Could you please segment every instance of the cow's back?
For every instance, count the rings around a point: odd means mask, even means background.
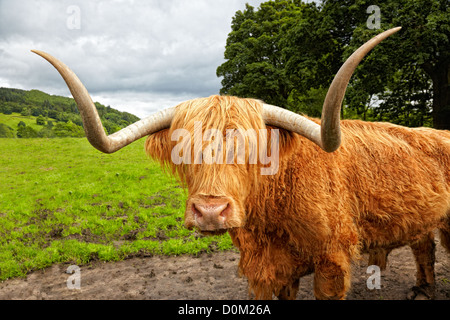
[[[408,128],[386,123],[371,123],[359,121],[342,121],[343,141],[339,158],[346,177],[353,214],[360,230],[361,236],[371,242],[379,244],[397,242],[407,242],[429,230],[436,228],[436,224],[450,211],[450,132],[424,128]]]

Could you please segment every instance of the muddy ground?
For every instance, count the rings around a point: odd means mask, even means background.
[[[209,254],[202,254],[196,257],[190,256],[166,257],[162,256],[131,258],[123,261],[106,263],[98,261],[80,267],[80,289],[68,289],[67,281],[71,275],[66,272],[68,264],[55,265],[47,269],[33,272],[24,279],[12,279],[0,283],[0,299],[5,300],[15,299],[48,300],[99,300],[182,299],[220,299],[232,300],[248,299],[247,281],[237,275],[238,253],[234,251]],[[409,246],[391,251],[387,269],[381,273],[381,289],[368,290],[367,281],[371,274],[367,274],[367,257],[353,268],[352,288],[348,295],[349,300],[404,300],[411,287],[415,285],[415,263]],[[450,256],[441,246],[437,244],[436,259],[436,300],[450,300]],[[312,289],[313,275],[301,279],[297,300],[314,299]]]

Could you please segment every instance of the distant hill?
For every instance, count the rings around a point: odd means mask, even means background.
[[[44,137],[50,138],[67,136],[76,137],[80,137],[84,136],[83,124],[75,102],[73,98],[51,95],[38,90],[26,90],[7,88],[0,88],[0,137],[16,137],[21,138]],[[139,120],[138,117],[127,112],[122,112],[97,102],[95,104],[105,129],[109,135]]]

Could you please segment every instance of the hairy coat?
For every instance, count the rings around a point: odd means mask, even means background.
[[[395,247],[409,245],[414,249],[423,241],[429,248],[432,230],[441,229],[443,246],[450,246],[450,132],[423,128],[412,129],[386,123],[370,123],[359,121],[342,121],[343,143],[335,153],[326,153],[310,141],[295,133],[280,129],[280,153],[279,170],[275,175],[261,176],[258,169],[261,164],[253,165],[248,164],[176,165],[170,160],[170,151],[178,141],[171,141],[171,133],[179,127],[192,131],[194,121],[202,121],[203,129],[213,128],[223,130],[231,128],[266,128],[261,116],[261,101],[218,96],[207,98],[193,100],[178,106],[171,128],[149,136],[146,143],[146,149],[149,155],[171,169],[189,189],[185,223],[190,228],[189,202],[196,197],[203,194],[232,198],[236,213],[229,225],[228,232],[241,253],[239,267],[242,274],[248,278],[250,289],[257,298],[271,298],[273,293],[281,298],[295,298],[300,276],[313,272],[316,298],[343,298],[350,285],[350,263],[359,258],[361,252],[370,252],[372,261],[382,265],[387,253]],[[418,260],[418,285],[434,285],[434,271],[419,261],[423,250],[419,250],[416,256]]]

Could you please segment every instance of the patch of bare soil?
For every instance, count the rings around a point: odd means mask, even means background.
[[[69,265],[65,264],[55,265],[49,268],[29,274],[26,279],[12,279],[0,283],[0,300],[18,299],[43,300],[104,300],[179,299],[196,300],[200,299],[235,300],[248,299],[247,279],[238,277],[237,268],[239,253],[232,251],[209,254],[202,254],[196,257],[190,256],[167,257],[161,256],[133,258],[117,262],[102,263],[97,261],[89,265],[81,266],[80,273],[80,289],[68,289],[67,281],[71,275],[66,272]],[[415,263],[411,250],[407,247],[391,251],[387,269],[381,273],[380,283],[382,288],[369,290],[366,282],[373,273],[367,273],[367,257],[353,268],[352,286],[347,298],[351,300],[404,300],[409,291],[415,284]],[[436,254],[436,300],[450,300],[450,255],[438,244]],[[313,290],[313,275],[301,279],[297,299],[302,300],[314,299]]]

